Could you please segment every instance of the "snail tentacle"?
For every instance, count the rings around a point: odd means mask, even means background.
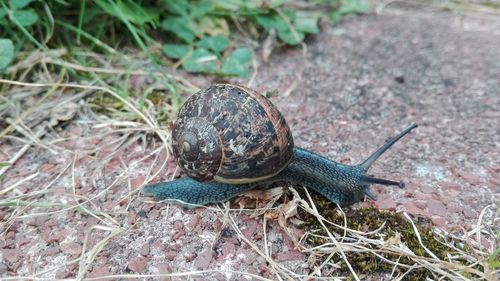
[[[397,135],[396,136],[389,139],[385,144],[380,147],[366,159],[361,163],[358,165],[361,167],[366,171],[370,168],[373,163],[384,153],[393,145],[403,137],[414,129],[418,127],[418,125],[416,124],[412,124],[402,131]]]

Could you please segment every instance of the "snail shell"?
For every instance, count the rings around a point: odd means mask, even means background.
[[[242,86],[227,84],[217,84],[201,90],[190,97],[180,109],[172,133],[172,139],[173,151],[181,168],[185,171],[187,175],[200,181],[214,180],[225,183],[238,184],[258,181],[269,178],[277,174],[287,166],[293,154],[293,139],[290,129],[281,113],[268,99],[252,90]]]

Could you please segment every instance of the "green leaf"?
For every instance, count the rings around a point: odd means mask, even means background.
[[[2,7],[0,7],[0,19],[1,19],[7,15],[7,11]]]
[[[124,17],[130,21],[139,25],[144,25],[147,23],[155,24],[158,22],[159,12],[155,10],[146,8],[145,6],[142,6],[137,3],[134,3],[134,1],[117,1],[116,9],[116,13],[120,13],[118,18]]]
[[[265,29],[268,31],[274,28],[278,31],[284,30],[288,30],[288,27],[285,21],[280,16],[276,14],[271,14],[273,15],[258,15],[255,17],[257,22],[258,23]]]
[[[14,47],[12,41],[9,39],[4,39],[0,38],[0,69],[3,69],[7,67],[11,63],[14,58]]]
[[[320,32],[320,31],[317,24],[318,20],[317,17],[309,17],[305,18],[297,18],[294,22],[294,26],[297,31],[300,31],[306,33],[314,33],[316,34]]]
[[[31,0],[12,0],[10,1],[11,5],[10,5],[12,9],[20,9],[25,7],[31,3],[33,1]]]
[[[213,73],[217,71],[217,64],[218,60],[217,56],[206,49],[202,48],[197,48],[182,65],[184,69],[190,72],[198,72]]]
[[[229,44],[229,39],[221,35],[218,35],[214,36],[208,36],[201,39],[200,41],[196,42],[196,46],[205,48],[213,51],[217,53],[220,53],[226,49]]]
[[[195,34],[192,30],[188,25],[188,21],[184,18],[180,17],[167,17],[161,24],[161,28],[162,28],[173,33],[178,37],[184,41],[188,43],[190,43],[194,40],[195,36]]]
[[[297,31],[293,32],[289,30],[283,30],[285,31],[280,31],[278,32],[278,36],[281,40],[290,45],[296,45],[303,41],[305,37],[305,35],[303,32]]]
[[[187,0],[163,0],[164,5],[167,11],[177,15],[186,15],[189,4]]]
[[[500,247],[499,247],[494,250],[494,251],[490,256],[488,259],[488,265],[490,269],[491,270],[495,270],[498,268],[500,268],[500,261],[498,258],[500,254]]]
[[[214,10],[214,6],[212,3],[212,1],[201,1],[195,5],[192,5],[190,8],[190,16],[193,18],[197,18],[201,17],[210,12]]]
[[[222,70],[223,74],[236,75],[243,77],[248,77],[249,68],[248,70],[252,57],[252,53],[251,49],[247,48],[238,48],[231,53],[228,57],[223,64]]]
[[[339,10],[342,14],[355,13],[365,13],[369,11],[370,9],[370,4],[368,0],[348,0],[343,3]]]
[[[95,0],[94,2],[100,7],[108,14],[115,17],[119,18],[122,22],[129,21],[137,24],[142,26],[147,23],[156,24],[159,14],[157,11],[143,7],[140,5],[129,0],[127,1],[117,1],[113,2],[104,0]]]
[[[282,11],[284,12],[283,13],[285,17],[287,17],[290,22],[294,21],[296,18],[297,17],[295,11],[287,9]]]
[[[17,10],[13,12],[13,17],[23,26],[30,26],[37,22],[38,18],[38,16],[37,15],[33,9],[27,9],[25,10]]]
[[[0,162],[0,168],[10,166],[10,164],[6,162]]]
[[[293,33],[284,18],[293,23],[296,19],[296,15],[293,11],[287,10],[283,10],[284,17],[281,16],[277,14],[264,15],[260,15],[256,16],[256,21],[267,30],[273,29],[277,30],[279,38],[286,43],[291,45],[295,45],[303,41],[305,34],[304,34],[305,30],[312,31],[315,31],[311,24],[307,22],[299,22],[299,24],[300,29],[297,29],[296,27]],[[300,30],[305,29],[304,31]]]
[[[342,1],[342,4],[339,9],[333,12],[330,17],[333,22],[338,22],[344,15],[354,13],[364,13],[369,12],[370,8],[370,5],[368,0],[344,0],[346,1]]]
[[[218,0],[214,3],[216,4],[216,8],[217,10],[228,11],[237,11],[241,9],[244,5],[245,0]]]
[[[176,59],[180,59],[184,57],[189,51],[190,50],[190,46],[189,45],[181,44],[165,44],[163,47],[163,51],[167,57]]]

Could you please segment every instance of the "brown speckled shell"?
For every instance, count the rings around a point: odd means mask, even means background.
[[[293,144],[293,139],[289,128],[280,112],[268,99],[252,90],[241,86],[226,84],[217,84],[201,90],[189,98],[180,109],[173,131],[173,150],[179,165],[189,176],[202,181],[215,180],[227,183],[244,183],[256,181],[271,177],[278,173],[287,166],[292,156]]]

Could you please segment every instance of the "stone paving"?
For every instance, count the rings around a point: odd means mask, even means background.
[[[414,16],[380,15],[353,19],[337,27],[326,27],[322,35],[308,43],[308,59],[304,59],[299,49],[275,56],[269,66],[262,66],[257,84],[261,87],[275,87],[283,90],[297,84],[290,96],[275,99],[292,127],[297,145],[319,152],[339,161],[353,164],[361,161],[388,138],[413,122],[420,126],[397,144],[372,166],[371,174],[388,178],[403,179],[406,183],[406,190],[372,186],[379,199],[375,204],[381,208],[402,210],[432,218],[437,226],[452,226],[472,224],[486,205],[498,203],[500,188],[500,50],[500,31],[487,29],[480,20],[464,19],[460,20],[448,15],[433,16],[425,15]]]

